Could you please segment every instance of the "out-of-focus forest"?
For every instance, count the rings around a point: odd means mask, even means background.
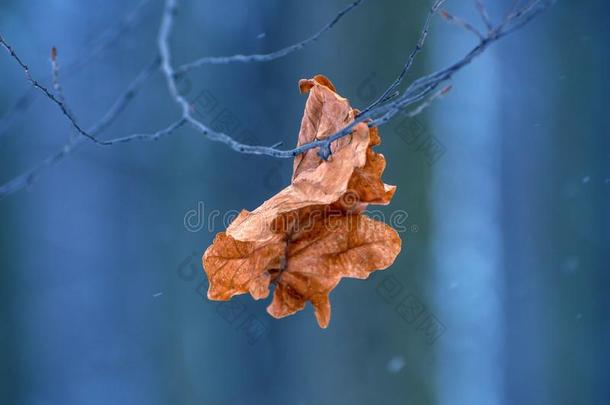
[[[610,54],[608,50],[610,4],[601,0],[562,0],[519,31],[499,41],[454,77],[452,91],[412,120],[400,116],[381,128],[382,144],[378,148],[388,160],[384,181],[399,186],[391,205],[380,209],[387,218],[400,211],[403,250],[392,267],[365,280],[344,280],[331,295],[333,312],[329,329],[319,329],[309,308],[283,320],[272,319],[264,310],[268,303],[241,296],[226,304],[208,301],[200,256],[237,210],[255,208],[290,182],[291,160],[239,154],[185,127],[157,141],[102,146],[83,141],[61,161],[50,165],[26,188],[0,199],[0,402],[8,404],[532,404],[607,404],[610,400],[610,298]],[[306,98],[297,89],[297,80],[321,73],[332,79],[339,92],[360,109],[372,102],[394,79],[417,40],[431,1],[369,0],[357,7],[312,45],[272,62],[203,66],[179,81],[181,91],[194,103],[197,118],[250,144],[294,146]],[[3,0],[0,6],[0,33],[29,65],[32,75],[50,85],[50,49],[56,46],[62,89],[72,112],[85,127],[97,122],[122,91],[156,56],[163,1],[73,0]],[[308,38],[349,3],[342,0],[322,1],[180,0],[171,45],[177,65],[200,57],[269,52]],[[77,134],[61,111],[43,95],[35,92],[0,129],[0,181],[2,185],[61,150]],[[155,73],[101,138],[153,132],[176,120],[180,113],[160,73]],[[425,47],[407,78],[413,79],[461,58],[477,40],[459,27],[435,17]],[[4,115],[30,86],[16,61],[3,49],[0,53],[0,115]],[[482,26],[473,1],[447,1],[446,9]],[[513,5],[513,0],[487,0],[490,18],[498,22]]]

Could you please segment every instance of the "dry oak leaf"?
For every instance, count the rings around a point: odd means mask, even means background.
[[[353,121],[358,112],[350,106],[348,100],[338,95],[333,84],[325,77],[320,74],[311,79],[304,79],[299,81],[299,88],[302,93],[309,92],[298,138],[297,146],[324,139],[339,131]],[[358,165],[350,179],[348,187],[351,191],[357,193],[360,200],[365,203],[388,205],[397,187],[384,184],[381,180],[381,175],[385,168],[385,159],[382,155],[373,151],[373,147],[381,143],[377,128],[370,128],[369,132],[370,138],[364,167]],[[295,157],[293,167],[293,181],[302,173],[318,166],[322,161],[318,154],[316,149],[311,149]],[[351,141],[348,136],[339,139],[330,146],[333,153]]]
[[[319,325],[324,329],[330,321],[330,305],[328,296],[343,277],[365,279],[372,271],[385,269],[391,265],[400,251],[401,241],[395,230],[381,222],[369,218],[361,213],[368,204],[388,204],[396,188],[385,184],[380,180],[386,160],[372,149],[381,142],[377,130],[362,123],[356,126],[351,134],[333,143],[331,157],[325,162],[312,150],[295,158],[292,183],[252,212],[243,210],[224,232],[219,233],[202,257],[204,270],[209,280],[208,298],[214,300],[228,300],[235,295],[249,293],[255,299],[268,298],[270,284],[275,284],[273,299],[267,310],[270,315],[279,318],[292,314],[304,308],[307,301],[311,302]],[[351,108],[347,100],[337,95],[331,82],[323,76],[317,76],[312,79],[299,81],[301,91],[310,91],[298,140],[299,145],[329,136],[354,120],[358,112]]]

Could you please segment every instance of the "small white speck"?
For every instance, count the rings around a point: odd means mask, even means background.
[[[564,273],[573,273],[577,271],[580,265],[578,257],[572,256],[567,258],[563,261],[562,265],[562,269]]]
[[[153,296],[153,298],[156,298],[164,294],[162,293],[164,292],[157,292],[159,293],[155,293]]]
[[[583,180],[581,180],[583,184],[589,183],[591,179],[590,178],[589,176],[586,176],[581,179]]]
[[[397,373],[401,371],[404,367],[405,365],[405,361],[403,357],[401,356],[394,356],[388,363],[387,368],[390,373]]]
[[[258,39],[262,39],[266,37],[266,33],[265,32],[261,32],[263,33],[258,34],[256,38]]]

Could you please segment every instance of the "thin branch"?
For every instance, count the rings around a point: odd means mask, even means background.
[[[52,79],[53,87],[56,92],[59,96],[62,101],[64,101],[63,92],[59,78],[59,65],[57,62],[57,51],[56,47],[52,47],[50,59],[52,68]]]
[[[27,79],[33,87],[37,89],[58,106],[62,112],[68,119],[73,127],[82,135],[94,141],[96,141],[95,137],[86,132],[78,123],[67,107],[65,103],[53,94],[43,85],[32,77],[28,65],[25,64],[16,53],[14,49],[6,42],[4,38],[0,34],[0,44],[9,52],[11,56],[21,67]]]
[[[99,143],[103,145],[108,146],[120,143],[125,143],[133,141],[155,141],[161,138],[172,134],[178,129],[185,125],[187,121],[181,118],[162,129],[158,131],[151,133],[138,133],[123,137],[112,139],[99,141]]]
[[[51,58],[50,56],[52,71],[52,81],[53,87],[56,93],[58,98],[65,106],[67,111],[73,116],[71,109],[69,109],[60,79],[60,69],[58,61],[58,53],[56,47],[52,47],[51,52]]]
[[[298,43],[267,54],[237,55],[222,57],[205,57],[181,66],[176,70],[175,75],[183,74],[195,68],[208,64],[221,64],[239,62],[245,63],[250,62],[262,62],[271,61],[288,55],[304,48],[317,40],[325,33],[331,29],[348,13],[361,4],[365,0],[356,0],[337,13],[333,19],[312,36]],[[72,72],[77,70],[85,65],[97,54],[107,48],[118,39],[121,35],[135,24],[144,6],[148,4],[151,0],[141,0],[139,4],[118,23],[116,27],[112,27],[99,36],[87,49],[90,50],[87,56],[79,59],[65,70]],[[20,97],[0,120],[0,137],[5,134],[14,119],[17,112],[25,111],[31,102],[32,93],[28,90]],[[91,139],[102,145],[107,145],[107,141],[101,142]]]
[[[317,40],[324,34],[331,29],[347,14],[361,4],[365,0],[356,0],[338,12],[332,20],[310,37],[302,41],[270,53],[262,54],[256,54],[246,55],[238,54],[230,56],[210,57],[203,57],[191,62],[179,66],[175,71],[175,75],[182,75],[193,69],[201,67],[210,64],[248,63],[255,62],[266,62],[281,58],[304,48]]]
[[[469,64],[478,56],[482,53],[494,42],[522,27],[553,4],[555,0],[533,0],[530,4],[522,9],[518,10],[488,33],[483,40],[461,59],[448,67],[415,80],[407,89],[401,98],[395,102],[387,105],[385,109],[379,109],[379,111],[385,110],[384,114],[371,124],[375,126],[384,124],[405,108],[431,93],[440,85],[451,79],[453,75]]]
[[[223,143],[235,150],[242,153],[271,155],[277,157],[288,157],[282,155],[283,152],[273,147],[257,146],[242,144],[226,134],[214,131],[196,119],[191,115],[192,107],[185,97],[181,95],[176,84],[176,79],[177,75],[171,63],[171,50],[169,42],[177,9],[177,0],[166,0],[165,6],[159,32],[158,43],[159,52],[161,59],[161,70],[165,77],[169,93],[182,110],[182,119],[190,124],[195,129],[210,140]]]
[[[38,81],[31,76],[29,68],[20,58],[9,44],[0,35],[0,42],[9,52],[22,68],[31,84],[59,106],[62,112],[69,120],[72,125],[79,133],[97,144],[105,146],[137,140],[146,139],[155,139],[173,132],[176,128],[182,126],[185,122],[189,122],[202,132],[213,138],[223,139],[226,143],[230,137],[226,135],[212,131],[190,115],[190,106],[187,100],[178,93],[174,79],[179,73],[171,69],[171,82],[174,88],[174,98],[182,105],[185,112],[182,119],[172,124],[166,129],[150,134],[136,134],[112,140],[103,141],[98,139],[93,135],[82,129],[69,109],[62,96],[57,97]],[[237,55],[230,57],[211,58],[218,62],[207,62],[203,58],[197,62],[200,66],[206,63],[228,63],[238,61],[242,62],[253,61],[267,61],[279,58],[298,50],[315,41],[324,33],[332,28],[343,16],[363,2],[365,0],[357,0],[339,12],[334,19],[313,36],[301,42],[270,54],[260,55]],[[56,80],[58,71],[55,59],[57,51],[52,58],[53,68],[53,82],[58,92],[62,89]],[[241,151],[245,145],[235,142],[233,147]],[[183,73],[196,66],[198,64],[188,64]],[[173,15],[169,23],[173,22]],[[175,10],[175,1],[173,6]]]
[[[365,114],[372,109],[396,96],[396,92],[398,87],[412,66],[417,55],[423,48],[426,39],[429,32],[429,28],[432,17],[436,14],[439,9],[446,0],[435,0],[427,15],[417,43],[408,56],[406,61],[402,69],[397,77],[382,95],[360,113],[360,115]]]
[[[51,58],[50,56],[52,71],[52,80],[53,88],[55,91],[59,100],[63,103],[71,117],[75,117],[72,110],[69,108],[60,79],[60,69],[58,61],[58,53],[57,48],[53,46],[51,50]],[[77,136],[73,131],[71,136]]]
[[[404,114],[408,118],[413,118],[421,113],[429,107],[437,100],[443,97],[448,94],[451,90],[453,86],[449,86],[437,91],[431,95],[428,99],[419,105],[414,109]]]
[[[459,17],[454,16],[446,10],[440,11],[440,15],[449,22],[463,29],[476,35],[479,40],[482,41],[484,40],[484,35],[475,27],[471,24],[465,20]]]
[[[487,31],[491,31],[493,28],[493,23],[492,23],[486,8],[482,0],[475,0],[476,7],[481,17],[481,18],[487,29]]]
[[[59,81],[59,68],[56,60],[57,56],[57,51],[53,47],[51,59],[53,68],[53,82],[58,95],[57,97],[32,77],[30,73],[29,68],[19,57],[11,46],[0,36],[0,42],[10,53],[22,68],[28,80],[34,87],[38,89],[56,104],[59,106],[62,112],[68,119],[74,128],[82,135],[88,139],[99,145],[108,146],[120,143],[125,143],[134,140],[155,140],[172,133],[187,121],[182,119],[159,131],[149,134],[135,134],[119,138],[108,140],[101,140],[96,137],[95,134],[84,130],[77,122],[66,102]],[[154,64],[158,65],[158,58]]]
[[[507,17],[512,14],[517,10],[519,5],[520,5],[521,1],[522,0],[513,0],[513,2],[511,8],[510,7],[508,14],[505,16]]]
[[[411,83],[405,92],[394,101],[379,105],[359,115],[355,120],[339,131],[324,139],[308,143],[292,149],[284,150],[262,146],[243,145],[226,134],[214,132],[190,116],[190,105],[179,93],[174,80],[175,74],[171,65],[171,55],[169,45],[169,40],[176,8],[176,0],[167,0],[159,37],[160,53],[162,57],[162,66],[170,92],[183,111],[183,117],[204,135],[211,140],[224,143],[233,149],[242,153],[266,155],[278,158],[290,158],[312,149],[319,148],[318,154],[325,159],[331,155],[331,143],[350,134],[356,125],[365,121],[371,128],[383,125],[410,106],[423,100],[435,91],[439,86],[452,78],[454,74],[470,63],[493,43],[531,21],[535,16],[553,4],[554,0],[535,0],[527,6],[513,13],[502,23],[489,32],[476,46],[461,59],[446,68],[420,78]]]
[[[398,99],[390,103],[378,106],[367,113],[359,116],[351,123],[341,130],[323,140],[313,142],[285,152],[296,155],[311,149],[320,147],[319,155],[324,158],[330,156],[330,144],[335,141],[351,133],[354,127],[361,122],[366,122],[371,127],[377,127],[385,124],[409,106],[420,101],[436,90],[439,86],[452,78],[454,74],[470,63],[493,43],[528,23],[537,15],[552,5],[555,0],[534,0],[527,6],[515,12],[504,22],[495,28],[475,47],[461,59],[448,67],[414,81]]]
[[[151,0],[141,0],[136,6],[115,24],[107,29],[89,44],[85,49],[85,53],[63,69],[64,74],[70,76],[74,74],[79,70],[87,65],[99,54],[113,45],[128,31],[136,24],[141,14],[145,7]],[[30,86],[13,104],[4,115],[0,118],[0,137],[6,134],[8,129],[12,124],[19,114],[25,112],[30,104],[32,103],[35,92]],[[45,82],[51,79],[48,77]]]
[[[95,139],[97,143],[106,145],[137,140],[151,140],[172,133],[187,122],[210,140],[223,143],[240,153],[266,155],[278,158],[290,158],[312,149],[319,148],[318,154],[325,159],[331,155],[331,143],[350,134],[357,124],[364,122],[370,127],[382,126],[409,107],[422,101],[424,102],[406,115],[414,116],[427,108],[434,100],[447,93],[448,87],[438,90],[441,85],[451,79],[453,75],[470,63],[496,41],[522,27],[551,5],[555,0],[533,0],[529,5],[511,12],[503,22],[496,26],[485,35],[478,45],[459,60],[447,67],[413,81],[401,95],[397,95],[397,85],[391,85],[384,100],[356,117],[354,121],[339,131],[326,138],[286,150],[278,150],[279,143],[269,147],[241,144],[226,134],[214,131],[191,116],[192,107],[176,86],[176,73],[171,63],[171,49],[169,45],[176,9],[176,0],[167,0],[159,32],[158,42],[161,70],[166,80],[169,92],[182,111],[181,118],[162,130],[151,134],[137,134],[105,141]],[[0,198],[5,196],[30,184],[43,170],[59,161],[86,138],[79,137],[33,169],[0,187]],[[130,101],[135,92],[160,64],[156,59],[133,83],[99,122],[88,130],[92,137],[102,132],[114,120]],[[29,74],[27,67],[21,61],[22,68]],[[13,57],[20,61],[13,52]],[[424,29],[427,34],[427,23]],[[413,62],[407,62],[408,67]],[[423,44],[421,39],[418,44]]]
[[[527,24],[539,14],[557,1],[555,0],[533,0],[526,6],[520,9],[512,10],[507,16],[503,23],[499,25],[496,31],[501,32],[503,36],[511,33]]]
[[[134,98],[137,93],[148,79],[157,71],[159,65],[159,61],[157,58],[145,67],[128,86],[99,121],[88,129],[89,133],[97,136],[105,131],[120,115]],[[76,138],[72,138],[56,152],[48,157],[37,165],[2,185],[0,187],[0,199],[12,194],[29,186],[46,170],[58,163],[84,142],[85,138],[80,137]]]
[[[136,134],[108,140],[99,140],[95,136],[104,132],[107,128],[120,114],[134,97],[136,92],[160,65],[157,57],[154,62],[144,69],[117,100],[101,120],[86,131],[94,142],[101,145],[111,145],[138,140],[156,140],[164,136],[170,135],[187,122],[183,117],[165,128],[151,134]],[[83,142],[85,138],[72,139],[54,154],[50,156],[31,169],[14,178],[0,187],[0,200],[4,197],[31,185],[40,175],[43,171],[60,162]],[[88,58],[81,60],[69,67],[70,71],[75,71],[87,63],[97,53],[108,47],[114,41],[119,38],[122,32],[134,24],[139,12],[151,0],[142,0],[138,5],[120,24],[114,34],[108,34],[105,40],[103,34],[98,41],[98,45],[94,47]],[[359,0],[352,3],[336,15],[334,19],[313,36],[300,43],[266,55],[252,55],[253,59],[273,60],[289,54],[302,48],[315,41],[323,34],[330,29],[346,14],[365,0]],[[25,111],[32,99],[32,93],[29,89],[0,120],[0,137],[4,134],[14,119],[17,112]],[[250,150],[252,147],[234,142],[234,149],[241,151]],[[262,148],[268,151],[273,151],[283,143],[279,142],[270,147]],[[240,55],[227,58],[227,63],[240,59]]]

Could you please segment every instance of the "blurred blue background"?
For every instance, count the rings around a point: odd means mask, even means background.
[[[162,140],[103,147],[86,142],[43,172],[31,186],[0,200],[0,402],[4,404],[487,404],[610,404],[610,212],[610,54],[608,50],[610,4],[601,0],[563,0],[524,29],[498,43],[454,78],[452,92],[414,120],[397,119],[381,129],[383,144],[378,148],[388,159],[385,182],[398,185],[397,195],[383,213],[408,212],[401,233],[404,249],[392,267],[366,281],[345,279],[331,295],[333,314],[328,330],[319,330],[310,308],[279,321],[265,313],[266,304],[241,295],[228,306],[208,301],[199,257],[235,210],[252,209],[289,183],[292,161],[241,155],[186,128]],[[371,0],[362,4],[312,46],[271,63],[204,66],[179,82],[204,123],[221,127],[247,143],[294,145],[305,100],[297,91],[297,80],[322,73],[331,78],[340,92],[361,109],[376,98],[394,78],[417,38],[430,1]],[[0,6],[0,33],[13,45],[38,79],[50,77],[50,47],[57,46],[64,90],[74,114],[85,127],[97,121],[129,83],[154,57],[163,1],[73,0],[3,0]],[[347,1],[181,0],[172,45],[176,65],[207,55],[268,52],[306,38],[330,20]],[[35,92],[0,129],[0,181],[1,185],[58,151],[75,133],[57,108]],[[110,138],[160,129],[179,117],[161,74],[155,73],[120,117],[102,136]],[[476,41],[465,32],[436,18],[424,52],[409,77],[414,78],[460,58]],[[4,115],[29,86],[18,66],[4,50],[0,54],[0,110]],[[448,10],[478,23],[473,2],[448,1]],[[488,1],[492,19],[499,21],[513,0]],[[135,8],[127,25],[119,22]]]

